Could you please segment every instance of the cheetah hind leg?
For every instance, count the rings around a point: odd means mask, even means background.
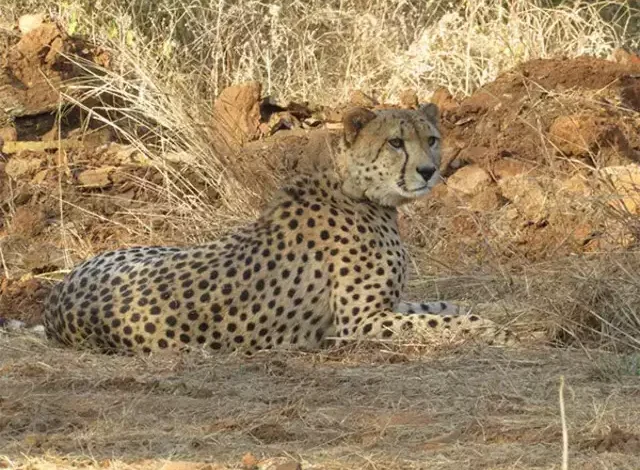
[[[461,310],[460,307],[453,303],[440,301],[438,302],[424,302],[420,303],[401,301],[393,311],[397,313],[412,315],[413,314],[430,314],[442,316],[456,316],[461,314]]]

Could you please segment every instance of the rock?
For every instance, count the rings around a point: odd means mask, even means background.
[[[445,112],[450,111],[459,106],[452,94],[444,87],[439,87],[433,94],[430,100],[433,103],[437,105],[441,112]]]
[[[497,181],[505,178],[529,173],[533,171],[534,167],[532,164],[525,162],[506,158],[495,161],[491,165],[490,170],[492,175]]]
[[[373,107],[379,104],[374,98],[370,96],[359,90],[355,90],[351,92],[349,99],[349,103],[351,106],[368,107]]]
[[[38,171],[32,179],[31,182],[32,185],[39,185],[43,183],[46,179],[49,174],[49,170],[48,169],[44,169],[39,171]]]
[[[617,63],[625,65],[629,65],[640,64],[640,56],[631,52],[629,52],[622,48],[615,48],[611,53],[609,59]]]
[[[59,62],[59,53],[64,47],[64,35],[55,24],[43,24],[23,35],[19,42],[14,45],[6,52],[6,67],[0,69],[0,110],[7,115],[12,117],[31,116],[57,109],[60,99],[58,90],[64,78]]]
[[[17,140],[17,132],[14,126],[9,126],[0,128],[0,151],[4,142],[12,142]]]
[[[103,146],[113,144],[114,136],[114,132],[112,128],[108,127],[102,127],[104,128],[97,129],[87,133],[82,136],[82,141],[86,149],[99,148]],[[122,147],[126,147],[123,144]]]
[[[18,20],[18,28],[22,34],[26,34],[41,26],[44,21],[44,13],[37,13],[33,15],[22,15]]]
[[[592,195],[592,191],[585,180],[585,177],[580,174],[575,174],[569,178],[559,182],[559,194],[565,194],[571,198],[580,197],[588,197]]]
[[[139,149],[133,145],[125,145],[112,142],[106,145],[105,160],[103,163],[112,163],[118,165],[129,165],[133,164],[144,165],[148,165],[150,162],[149,158],[139,151]]]
[[[548,216],[546,204],[547,198],[542,187],[536,179],[525,175],[517,175],[519,176],[508,177],[498,181],[499,188],[503,197],[512,202],[520,214],[529,221],[536,223],[540,221],[545,220]]]
[[[499,209],[503,204],[499,191],[494,188],[486,188],[473,196],[469,202],[469,208],[476,212],[490,212]]]
[[[301,128],[302,126],[299,120],[291,113],[287,111],[272,114],[267,125],[267,132],[269,136],[281,130],[288,130],[292,129]]]
[[[419,104],[418,96],[415,90],[411,89],[407,89],[400,94],[399,99],[401,106],[405,108],[417,108]]]
[[[598,138],[600,131],[595,117],[587,114],[575,114],[567,116],[561,116],[555,119],[549,130],[550,139],[558,149],[558,150],[567,155],[579,155],[586,154],[592,149]]]
[[[248,82],[243,84],[234,85],[224,89],[214,103],[214,122],[226,145],[233,147],[243,144],[257,137],[261,118],[260,107],[261,84],[257,82]]]
[[[629,145],[623,133],[614,125],[604,119],[583,112],[571,115],[559,116],[551,125],[549,131],[549,138],[559,151],[566,155],[580,156],[595,151],[600,147],[615,147],[625,154],[629,153]]]
[[[600,170],[600,175],[604,182],[613,192],[618,198],[609,202],[614,207],[622,211],[634,214],[640,214],[640,167],[637,165],[626,165],[622,166],[606,167]]]
[[[41,166],[43,162],[40,159],[31,157],[12,157],[7,163],[5,167],[5,172],[11,179],[18,179],[22,177],[30,176],[36,172]]]
[[[45,142],[50,142],[59,140],[60,136],[59,127],[55,124],[51,129],[41,136],[41,140]]]
[[[461,168],[448,178],[447,183],[447,187],[450,189],[465,195],[474,195],[486,189],[492,184],[492,180],[489,174],[483,169],[477,165],[470,165]]]
[[[162,154],[162,158],[167,161],[173,163],[194,164],[197,162],[197,158],[193,153],[185,151],[170,151]]]
[[[16,235],[33,238],[41,234],[46,226],[46,215],[41,207],[32,207],[25,205],[16,208],[11,221],[8,232],[11,235]]]
[[[463,146],[457,155],[457,158],[466,163],[483,163],[490,160],[490,156],[496,152],[490,148],[482,146]]]
[[[101,167],[101,168],[85,170],[77,175],[77,180],[82,187],[89,188],[103,188],[113,184],[110,175],[116,168],[112,166]]]
[[[258,463],[258,459],[252,454],[250,453],[246,453],[242,458],[241,462],[243,467],[248,470],[255,468]]]

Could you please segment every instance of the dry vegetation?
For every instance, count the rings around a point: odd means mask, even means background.
[[[417,298],[452,298],[547,343],[516,352],[456,344],[376,344],[310,355],[270,354],[249,360],[237,357],[139,358],[106,357],[61,350],[31,337],[0,334],[0,468],[65,468],[72,467],[197,469],[199,464],[170,467],[160,459],[213,463],[209,468],[240,468],[240,457],[248,451],[265,460],[258,465],[268,469],[272,457],[301,461],[304,469],[561,468],[563,448],[558,391],[560,375],[564,377],[571,468],[640,469],[640,266],[638,210],[612,202],[613,196],[602,191],[584,197],[556,190],[574,176],[591,184],[602,169],[625,158],[621,149],[589,148],[580,158],[557,151],[564,144],[547,137],[545,116],[571,115],[584,108],[612,117],[637,153],[640,143],[630,137],[640,126],[638,112],[615,100],[608,84],[586,90],[545,88],[533,80],[526,93],[535,115],[501,115],[499,122],[520,122],[522,133],[505,134],[514,142],[527,132],[539,141],[540,156],[531,164],[544,201],[526,224],[512,224],[515,209],[527,212],[514,201],[483,211],[469,209],[474,200],[436,197],[403,210],[404,229],[413,253],[415,272],[410,294]],[[213,99],[228,85],[248,80],[260,80],[266,95],[340,107],[355,88],[374,95],[382,102],[395,102],[408,87],[425,100],[441,85],[461,100],[509,69],[531,59],[588,55],[606,57],[619,46],[640,47],[640,5],[632,1],[583,2],[526,0],[445,2],[440,0],[239,2],[183,0],[85,2],[73,0],[48,5],[39,0],[9,0],[0,12],[0,28],[13,24],[21,14],[46,10],[69,34],[81,34],[108,52],[109,61],[101,66],[70,56],[86,73],[66,86],[64,98],[138,150],[152,170],[129,177],[145,196],[135,205],[117,206],[122,194],[98,193],[80,197],[63,183],[68,176],[56,160],[57,194],[49,195],[56,215],[56,245],[64,255],[64,269],[34,275],[38,279],[56,278],[78,260],[107,248],[129,244],[202,242],[256,215],[265,199],[286,174],[262,158],[238,158],[212,114]],[[39,236],[44,229],[19,229],[32,223],[31,214],[10,203],[6,212],[7,232]],[[469,116],[453,113],[446,130],[452,141],[463,138],[458,123]],[[598,227],[597,244],[572,237],[581,226]],[[0,246],[5,281],[14,275],[7,242]],[[172,165],[166,161],[189,154],[189,165]],[[632,187],[631,201],[637,201],[638,188]],[[82,217],[96,221],[87,230]],[[119,208],[105,214],[109,203]]]

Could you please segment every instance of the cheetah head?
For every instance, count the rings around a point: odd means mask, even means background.
[[[438,108],[433,104],[425,104],[414,110],[381,110],[373,112],[363,108],[354,108],[344,116],[344,150],[341,164],[342,168],[343,190],[352,197],[364,199],[386,206],[398,206],[428,193],[440,181],[440,144],[441,136],[438,130]]]

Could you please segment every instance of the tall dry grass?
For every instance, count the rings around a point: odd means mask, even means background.
[[[48,10],[70,32],[84,34],[96,42],[113,44],[137,54],[149,69],[161,71],[166,79],[194,82],[207,100],[231,83],[256,79],[264,84],[267,93],[282,97],[333,103],[345,99],[353,88],[376,94],[383,100],[394,99],[406,87],[414,87],[426,98],[435,87],[446,85],[452,92],[466,94],[495,77],[500,71],[526,60],[553,56],[604,55],[620,45],[638,46],[639,14],[631,2],[620,0],[595,1],[499,0],[456,1],[434,0],[409,1],[405,0],[283,1],[264,2],[256,0],[229,1],[223,0],[122,0],[106,1],[66,0],[52,5],[38,0],[7,0],[4,15],[14,17],[25,11]]]

